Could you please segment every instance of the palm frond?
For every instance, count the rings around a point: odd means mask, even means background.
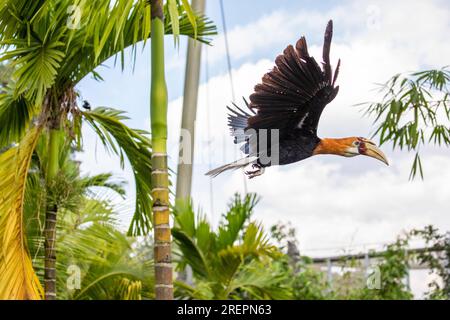
[[[3,0],[0,9],[0,15],[3,19],[0,19],[0,41],[4,41],[6,39],[10,39],[15,37],[19,34],[23,34],[27,27],[26,22],[31,20],[35,17],[37,13],[48,5],[50,1],[44,0],[37,0],[33,1],[21,0]]]
[[[247,259],[256,259],[262,256],[273,257],[279,256],[278,250],[275,246],[271,245],[266,237],[263,228],[254,222],[252,222],[247,227],[241,244],[227,247],[219,251],[218,252],[218,260],[216,264],[216,269],[220,278],[226,283],[231,281],[242,267]]]
[[[32,104],[22,95],[18,95],[15,99],[13,91],[14,89],[10,86],[5,89],[6,92],[0,93],[0,148],[11,144],[12,143],[20,141],[28,128],[37,110],[37,108]]]
[[[198,275],[202,277],[207,278],[211,273],[208,261],[201,249],[197,245],[194,239],[190,237],[183,231],[177,228],[172,228],[172,234],[175,241],[182,253],[182,256],[191,267],[194,272]]]
[[[133,51],[132,55],[134,58],[139,42],[145,45],[151,34],[150,6],[147,0],[130,1],[126,0],[116,0],[113,5],[103,5],[86,2],[82,10],[91,12],[81,24],[81,28],[73,36],[72,42],[73,50],[67,50],[67,57],[60,73],[66,76],[71,74],[72,80],[75,84],[111,57],[119,55],[118,59],[123,69],[125,60],[125,49],[131,47]],[[186,10],[185,6],[180,5],[177,0],[172,0],[164,6],[165,18],[165,34],[173,34],[176,40],[179,34],[193,38],[200,42],[209,44],[212,36],[217,34],[216,28],[210,19],[203,15],[194,15],[192,11]],[[177,2],[177,11],[175,10],[173,2]],[[77,63],[83,61],[81,65]]]
[[[259,200],[256,194],[247,194],[243,200],[241,198],[237,193],[229,206],[229,210],[224,217],[224,220],[219,227],[217,242],[218,249],[224,249],[228,247],[233,245],[240,235],[240,233],[243,229],[244,225],[250,218],[253,212],[253,208],[255,207]]]
[[[96,5],[97,12],[91,14],[87,23],[87,30],[86,34],[94,36],[94,45],[95,57],[98,58],[108,43],[113,47],[123,49],[132,44],[147,40],[151,36],[150,14],[150,6],[148,0],[140,0],[133,2],[123,0],[119,0],[114,2],[113,6],[102,6]],[[209,43],[208,37],[216,34],[216,29],[212,22],[203,15],[196,15],[187,1],[183,0],[181,5],[178,0],[169,0],[164,7],[165,18],[165,34],[173,34],[176,39],[180,35],[185,35],[196,39],[202,42]]]
[[[175,227],[181,230],[185,233],[190,237],[194,237],[196,230],[196,222],[195,215],[192,204],[192,200],[180,199],[176,199],[175,208],[174,206],[173,212],[175,216]]]
[[[282,255],[278,248],[271,244],[261,224],[249,220],[258,199],[254,194],[247,195],[242,199],[237,193],[230,205],[227,213],[223,215],[218,231],[213,231],[205,216],[200,214],[196,216],[190,202],[178,201],[174,209],[175,223],[172,232],[176,246],[175,252],[181,251],[180,260],[180,265],[187,264],[192,268],[195,277],[194,285],[189,285],[178,280],[176,295],[181,298],[204,299],[241,299],[245,298],[274,299],[288,298],[291,291],[285,290],[287,273],[282,270],[275,263]]]
[[[130,163],[134,173],[136,188],[136,203],[135,212],[128,232],[131,235],[144,235],[148,233],[151,227],[151,172],[152,168],[151,161],[151,144],[146,132],[140,130],[128,128],[122,121],[127,119],[123,111],[107,108],[100,107],[88,112],[82,113],[84,119],[96,133],[107,150],[119,156],[123,167],[126,157]]]
[[[32,262],[27,247],[25,238],[23,217],[24,195],[28,172],[33,151],[36,145],[41,129],[40,127],[35,127],[27,134],[18,146],[11,148],[0,155],[0,187],[1,193],[0,200],[0,236],[2,243],[0,254],[0,272],[2,276],[0,280],[0,299],[40,299],[43,294],[43,290],[33,269]]]
[[[118,290],[118,294],[121,300],[141,300],[142,298],[141,294],[142,286],[142,282],[138,280],[132,281],[134,280],[130,280],[127,278],[121,278]]]
[[[241,269],[231,281],[228,287],[228,292],[231,293],[238,291],[244,291],[252,297],[259,300],[276,299],[288,300],[293,298],[291,289],[288,285],[289,273],[285,272],[277,262],[267,259],[262,259],[261,261],[257,260],[252,261]]]
[[[172,29],[174,40],[175,45],[177,45],[179,40],[179,35],[180,31],[179,26],[179,15],[177,1],[175,0],[167,0],[167,10],[169,14],[169,18],[172,23]]]
[[[42,103],[46,92],[55,82],[59,68],[65,55],[64,50],[64,42],[57,38],[49,38],[45,44],[37,41],[30,42],[20,39],[8,40],[8,45],[11,49],[3,53],[0,60],[2,61],[9,60],[16,67],[13,73],[13,78],[17,80],[15,87],[14,98],[23,94],[29,101],[33,101],[38,105]]]
[[[132,257],[133,252],[132,247],[133,240],[129,239],[111,225],[95,223],[88,227],[75,229],[60,242],[58,247],[63,257],[60,261],[59,269],[62,274],[58,282],[60,288],[64,288],[67,278],[63,270],[73,264],[81,269],[81,288],[73,290],[64,290],[68,297],[75,299],[139,299],[143,291],[143,286],[151,286],[153,281],[152,269],[150,260],[143,263],[137,259]]]
[[[7,60],[15,66],[13,77],[17,79],[16,96],[23,93],[31,101],[40,103],[47,89],[55,85],[62,87],[76,84],[108,59],[119,54],[122,67],[124,67],[124,50],[131,46],[135,50],[138,43],[145,42],[151,37],[150,14],[150,6],[147,0],[130,1],[126,0],[100,0],[96,1],[76,0],[36,0],[31,3],[25,0],[4,0],[0,8],[0,49],[3,49],[0,57],[1,61]],[[177,0],[170,0],[164,8],[166,15],[165,34],[184,35],[194,38],[203,43],[210,43],[210,37],[216,34],[216,28],[206,16],[194,14],[185,0],[181,5]],[[75,26],[70,26],[71,16],[81,12],[79,24]],[[76,8],[76,13],[68,9]],[[97,79],[99,74],[94,73]]]
[[[182,260],[186,260],[196,274],[201,277],[209,277],[213,271],[210,262],[207,257],[210,248],[214,245],[215,239],[215,234],[211,231],[211,227],[204,215],[198,214],[196,218],[191,201],[182,200],[178,199],[174,208],[175,224],[172,233],[174,240],[182,254]]]
[[[107,188],[114,191],[118,194],[123,197],[125,196],[126,192],[124,188],[125,181],[117,180],[119,181],[114,181],[112,173],[103,173],[92,176],[86,176],[81,179],[81,183],[83,188],[99,187]]]

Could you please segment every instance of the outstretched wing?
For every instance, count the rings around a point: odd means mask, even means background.
[[[250,97],[250,108],[257,110],[257,114],[248,118],[247,129],[280,129],[280,137],[296,129],[301,129],[316,134],[320,116],[325,106],[336,97],[339,87],[334,87],[340,65],[339,61],[333,76],[329,56],[332,37],[332,21],[330,20],[327,25],[324,39],[322,68],[308,52],[306,40],[303,36],[297,42],[295,48],[290,44],[283,53],[277,57],[275,62],[276,66],[269,72],[264,75],[261,83],[255,86],[255,91]]]

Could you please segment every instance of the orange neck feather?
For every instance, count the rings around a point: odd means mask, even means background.
[[[347,146],[351,144],[354,139],[355,138],[341,138],[337,139],[331,138],[323,138],[316,147],[313,152],[313,155],[324,154],[328,154],[343,155]]]

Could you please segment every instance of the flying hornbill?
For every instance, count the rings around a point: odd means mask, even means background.
[[[333,74],[329,58],[333,27],[331,19],[327,25],[324,37],[322,69],[308,52],[306,39],[302,36],[296,44],[295,49],[291,44],[275,60],[276,66],[262,77],[262,83],[255,86],[254,92],[250,97],[250,104],[244,99],[250,113],[246,112],[233,103],[236,109],[227,108],[231,111],[228,117],[228,123],[235,143],[245,142],[241,149],[247,156],[242,159],[209,171],[207,175],[215,176],[227,170],[241,168],[251,164],[254,170],[245,172],[251,178],[262,174],[265,167],[276,164],[283,165],[293,163],[318,154],[332,154],[350,157],[361,155],[372,157],[388,164],[386,157],[371,140],[361,137],[335,138],[326,138],[322,139],[317,136],[317,128],[320,117],[325,106],[335,98],[339,89],[335,84],[338,75],[340,64],[340,59]],[[265,132],[266,141],[273,141],[268,136],[273,132],[277,130],[278,142],[270,144],[261,142],[261,133]],[[266,159],[276,150],[278,156],[277,163],[270,161],[262,162],[262,158]]]

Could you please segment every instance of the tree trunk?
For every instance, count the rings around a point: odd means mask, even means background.
[[[56,300],[56,254],[55,250],[56,232],[57,207],[53,199],[48,199],[51,197],[47,197],[47,205],[45,217],[45,227],[44,232],[45,242],[44,246],[45,250],[45,258],[44,265],[45,269],[44,274],[44,280],[45,300]],[[52,187],[58,172],[59,166],[59,141],[60,131],[56,128],[50,129],[48,148],[48,154],[47,173],[46,177],[47,181],[47,187],[50,192],[54,191]]]
[[[188,46],[185,79],[183,101],[183,107],[181,128],[180,141],[180,155],[177,173],[176,194],[176,198],[186,200],[191,196],[192,174],[194,157],[195,135],[195,125],[197,110],[198,90],[200,74],[201,54],[202,47],[201,43],[194,39],[188,39]],[[205,10],[205,0],[193,0],[191,5],[194,12],[199,14],[203,14]],[[188,156],[181,157],[181,154],[187,152]],[[181,139],[189,139],[189,141],[184,141],[181,145]],[[185,150],[186,146],[190,150]],[[189,134],[186,136],[186,130]],[[185,163],[186,159],[189,163]]]
[[[173,300],[173,294],[172,269],[171,258],[171,233],[169,221],[169,203],[167,153],[166,149],[167,139],[167,90],[165,78],[164,57],[164,23],[163,4],[162,0],[151,0],[151,107],[152,161],[152,187],[154,238],[155,282],[155,298],[158,300]]]
[[[195,132],[195,124],[197,111],[198,97],[198,91],[200,76],[201,57],[202,47],[201,43],[194,39],[189,38],[188,43],[187,56],[183,100],[183,105],[179,152],[179,155],[176,186],[176,200],[189,201],[191,195],[193,164],[194,160]],[[177,280],[183,281],[192,284],[192,270],[189,270],[190,266],[188,264],[185,269],[178,272],[177,276]],[[205,11],[205,0],[192,0],[191,6],[194,12],[202,15]],[[189,142],[184,140],[189,138]]]

